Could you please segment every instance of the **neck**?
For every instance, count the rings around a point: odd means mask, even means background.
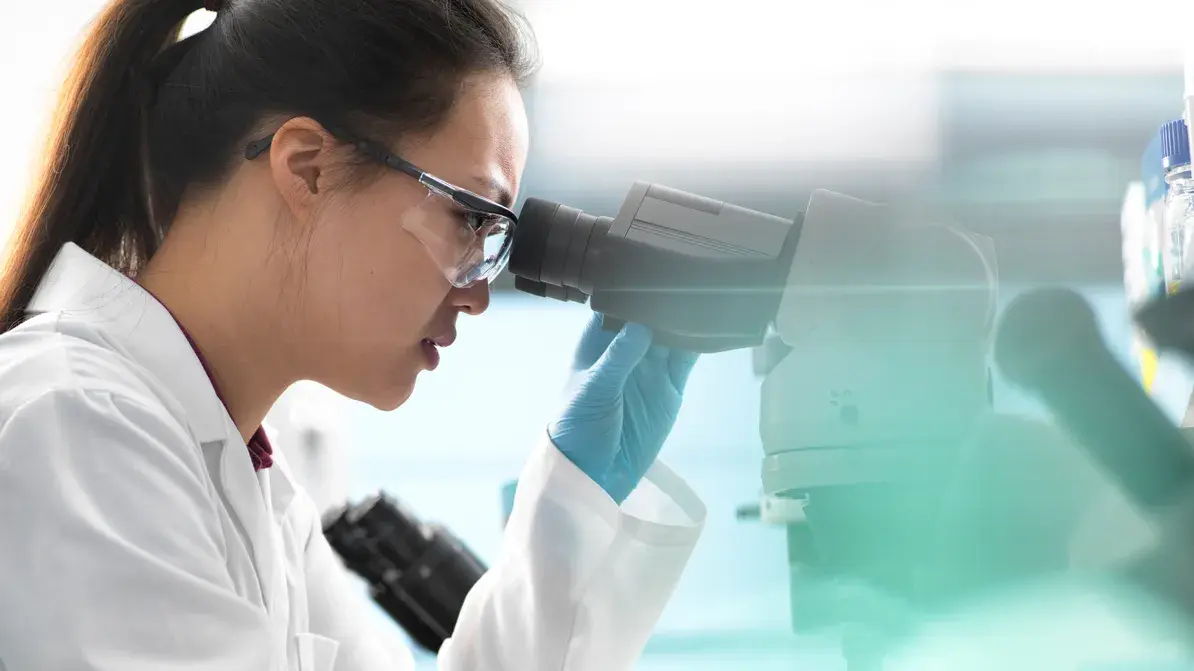
[[[211,222],[176,221],[162,246],[138,278],[138,282],[167,308],[190,336],[206,363],[227,410],[243,439],[248,442],[278,398],[295,380],[286,364],[287,358],[279,345],[285,341],[274,319],[277,308],[258,298],[273,285],[264,275],[270,271],[260,261],[269,255],[253,255],[253,247],[243,235],[236,241],[221,241]]]

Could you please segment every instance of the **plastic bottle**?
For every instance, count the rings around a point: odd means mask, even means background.
[[[1164,238],[1163,249],[1163,261],[1167,292],[1173,294],[1181,288],[1190,261],[1194,261],[1194,249],[1188,249],[1194,228],[1194,178],[1191,174],[1189,133],[1184,119],[1177,119],[1166,124],[1161,128],[1162,151],[1162,165],[1166,172],[1167,191],[1163,221]]]

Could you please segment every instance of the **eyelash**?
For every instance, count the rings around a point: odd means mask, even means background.
[[[463,224],[475,232],[482,229],[496,217],[492,215],[455,208],[454,213]]]
[[[473,225],[472,219],[478,215],[469,211],[458,208],[453,208],[453,215],[462,223],[466,226],[475,230],[477,227]]]

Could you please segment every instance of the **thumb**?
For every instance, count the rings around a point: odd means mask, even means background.
[[[606,331],[603,327],[603,315],[594,312],[590,318],[580,338],[574,355],[573,366],[573,371],[580,371],[588,369],[593,366],[610,345],[617,332],[613,331]]]
[[[630,323],[625,325],[622,330],[615,336],[609,346],[593,367],[591,371],[591,379],[596,383],[614,388],[620,388],[649,350],[652,340],[652,333],[648,328],[639,324]]]

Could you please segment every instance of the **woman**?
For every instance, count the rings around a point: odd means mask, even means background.
[[[66,88],[46,167],[0,283],[0,549],[0,656],[10,669],[409,669],[410,659],[389,659],[321,533],[316,513],[258,427],[275,400],[293,381],[313,380],[381,409],[396,408],[454,340],[457,315],[480,315],[489,304],[488,281],[504,266],[515,216],[509,211],[528,151],[526,121],[518,85],[529,74],[520,24],[492,0],[234,0],[220,7],[211,28],[175,44],[179,24],[200,7],[197,0],[113,0],[93,27]],[[631,325],[612,338],[592,326],[582,338],[572,396],[525,468],[502,555],[471,594],[439,661],[442,669],[618,669],[631,667],[690,553],[703,519],[702,504],[654,458],[673,423],[693,355],[652,346],[648,330]],[[635,493],[676,519],[634,517],[622,505],[644,476],[654,484]],[[470,404],[502,401],[485,378],[453,400],[465,422]]]

